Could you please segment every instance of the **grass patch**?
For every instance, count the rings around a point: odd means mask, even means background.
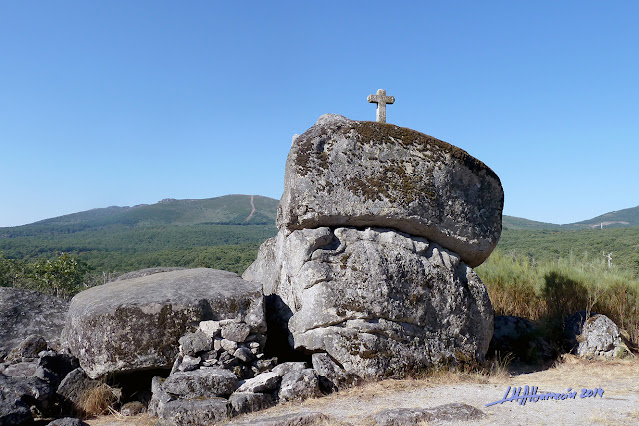
[[[604,258],[593,258],[586,254],[577,257],[571,252],[567,257],[536,262],[528,257],[496,250],[484,264],[477,268],[477,272],[486,286],[496,315],[513,315],[536,321],[548,332],[550,338],[556,341],[561,338],[565,319],[573,313],[582,310],[606,315],[625,331],[633,347],[639,347],[639,280],[633,271],[612,265],[609,269]]]

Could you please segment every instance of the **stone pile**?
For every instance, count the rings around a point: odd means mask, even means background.
[[[493,324],[492,308],[485,287],[471,268],[484,262],[500,237],[503,193],[498,177],[485,165],[458,148],[416,131],[382,123],[353,121],[341,116],[325,115],[311,129],[294,139],[286,164],[284,192],[278,210],[278,235],[261,245],[257,259],[243,274],[244,279],[262,283],[266,300],[270,333],[279,328],[295,350],[307,353],[324,353],[341,371],[340,375],[370,378],[397,376],[438,363],[470,363],[483,360],[492,336]]]

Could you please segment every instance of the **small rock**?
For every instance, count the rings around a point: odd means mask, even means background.
[[[345,371],[326,353],[316,353],[312,355],[312,364],[318,376],[320,382],[320,386],[323,392],[333,392],[340,389],[352,386],[358,383],[360,379],[356,375],[350,374]]]
[[[255,358],[255,356],[251,351],[250,349],[243,347],[239,347],[233,354],[234,357],[246,363],[250,362],[251,361]]]
[[[246,380],[237,390],[239,392],[247,392],[260,393],[269,392],[275,390],[278,386],[281,380],[281,376],[277,374],[272,372],[263,373],[251,379]]]
[[[179,342],[182,347],[182,353],[186,355],[195,356],[201,352],[208,351],[212,349],[213,345],[212,339],[203,332],[201,331],[197,331],[193,333],[188,333],[179,339]]]
[[[143,403],[139,401],[132,401],[123,405],[120,410],[120,414],[124,416],[135,416],[139,414],[145,413],[147,411],[147,407]]]
[[[272,371],[282,376],[292,372],[300,372],[308,368],[305,362],[286,362],[281,364],[277,365],[272,368]]]
[[[279,393],[279,397],[280,401],[302,401],[312,397],[317,397],[321,395],[318,378],[315,371],[312,369],[305,369],[301,371],[293,370],[284,375],[281,382]]]
[[[236,341],[229,340],[225,338],[221,340],[221,346],[223,350],[231,354],[233,354],[238,347],[238,345]]]
[[[228,426],[303,426],[310,425],[330,425],[339,424],[339,422],[333,417],[317,412],[303,412],[299,413],[294,413],[270,417],[262,417],[252,420],[241,420],[234,422],[228,423]]]
[[[210,321],[204,321],[200,322],[199,326],[199,330],[211,338],[217,337],[219,335],[221,328],[219,321],[208,320]]]
[[[197,357],[186,355],[182,358],[182,361],[179,366],[178,369],[180,371],[191,371],[197,369],[199,366],[201,361],[200,357]]]
[[[169,376],[162,385],[162,389],[166,392],[185,398],[213,397],[229,395],[237,389],[238,385],[238,378],[230,371],[217,368],[202,368],[197,370],[188,372],[178,372]]]
[[[245,323],[230,323],[223,326],[221,330],[221,336],[225,339],[227,339],[238,343],[245,342],[249,335],[251,330],[249,325]]]
[[[62,418],[54,420],[48,423],[46,426],[89,426],[88,424],[77,418],[69,417],[64,417],[66,418]]]
[[[274,403],[273,398],[268,394],[247,392],[236,392],[231,395],[229,399],[232,409],[232,413],[234,416],[261,410],[271,407]]]
[[[256,368],[261,372],[264,372],[272,370],[277,364],[279,360],[275,357],[271,358],[265,359],[259,359],[254,363]]]
[[[37,363],[34,361],[30,362],[22,362],[11,364],[6,367],[2,373],[7,376],[20,376],[25,377],[32,376],[35,374],[37,367]]]
[[[160,418],[178,425],[201,425],[218,424],[230,418],[230,405],[226,399],[220,398],[210,398],[208,399],[180,399],[167,402],[163,407],[159,415]]]
[[[13,349],[9,354],[7,358],[8,361],[19,361],[25,359],[33,359],[38,358],[38,353],[47,350],[47,342],[41,335],[29,335],[26,339],[21,342],[20,345]]]

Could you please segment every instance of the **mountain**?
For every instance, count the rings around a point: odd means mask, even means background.
[[[504,215],[502,221],[503,229],[524,230],[544,229],[549,230],[571,230],[618,227],[634,227],[639,226],[639,206],[631,208],[609,212],[591,219],[564,225],[533,221],[527,219]]]
[[[204,199],[187,199],[183,200],[165,199],[155,204],[129,207],[116,207],[98,208],[44,220],[23,226],[0,228],[0,238],[66,234],[84,231],[94,231],[107,228],[114,229],[167,226],[183,226],[203,224],[230,225],[274,225],[279,201],[268,197],[243,195],[227,195],[219,197]]]
[[[198,200],[184,200],[166,199],[151,205],[100,208],[44,220],[31,224],[16,227],[0,228],[0,254],[13,259],[51,258],[62,252],[72,253],[97,270],[112,270],[125,271],[155,266],[204,266],[241,272],[254,258],[259,244],[277,233],[275,221],[279,200],[261,196],[237,195],[228,195],[220,197]]]

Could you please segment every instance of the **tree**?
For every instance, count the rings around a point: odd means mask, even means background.
[[[88,269],[87,265],[83,262],[79,261],[67,253],[62,253],[56,260],[42,259],[34,263],[32,267],[32,277],[37,284],[39,291],[48,292],[60,297],[68,297],[74,294],[79,290],[87,275]]]

